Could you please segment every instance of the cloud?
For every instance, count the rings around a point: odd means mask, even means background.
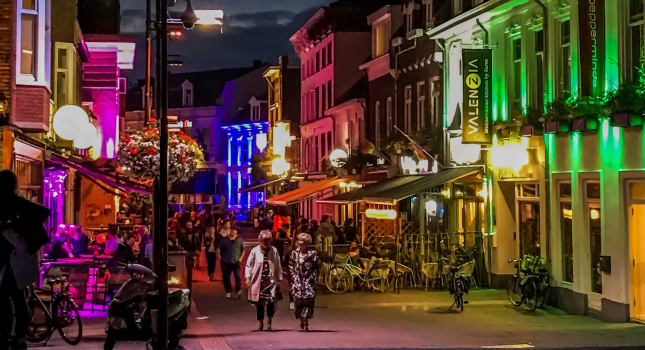
[[[169,41],[169,54],[180,54],[185,66],[171,69],[172,72],[184,72],[226,68],[251,66],[254,59],[276,63],[281,55],[288,55],[291,64],[298,64],[299,60],[289,39],[319,8],[313,7],[297,13],[286,11],[267,11],[255,14],[243,14],[227,17],[223,29],[223,33],[212,27],[198,27],[186,33],[181,39]],[[145,35],[136,33],[137,45],[134,71],[124,72],[132,83],[134,79],[143,77],[145,64]]]
[[[251,13],[244,13],[225,17],[225,22],[232,27],[244,27],[246,28],[262,26],[283,25],[289,25],[296,14],[295,12],[280,10],[276,11],[267,11]]]
[[[128,8],[121,11],[121,31],[125,33],[132,33],[141,32],[145,30],[145,10],[139,9]]]

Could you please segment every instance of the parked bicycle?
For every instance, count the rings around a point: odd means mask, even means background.
[[[515,263],[516,273],[513,278],[509,283],[507,290],[508,298],[514,306],[519,307],[523,305],[530,311],[535,311],[536,308],[543,307],[546,301],[549,285],[549,279],[548,270],[544,268],[545,260],[541,258],[532,256],[526,256],[520,260],[513,260],[509,259],[508,263]]]
[[[448,282],[448,287],[449,291],[454,297],[454,302],[450,308],[454,307],[462,312],[465,306],[463,305],[469,303],[463,300],[464,294],[468,294],[469,288],[469,283],[465,275],[465,267],[470,263],[467,263],[457,267],[451,266],[450,269],[450,279]],[[444,263],[448,263],[447,259],[443,258],[441,259]]]
[[[51,278],[47,280],[48,289],[37,288],[32,285],[30,288],[30,296],[28,302],[30,314],[30,321],[28,325],[27,336],[27,341],[36,343],[43,342],[45,346],[50,339],[54,331],[58,330],[63,340],[70,345],[78,345],[82,339],[82,323],[78,307],[72,298],[69,289],[69,285],[68,278],[64,276],[63,278]]]
[[[353,288],[355,279],[359,280],[361,284],[367,284],[368,288],[381,292],[385,292],[391,289],[395,283],[395,272],[392,266],[393,261],[374,258],[370,260],[364,259],[366,265],[365,270],[358,266],[352,264],[349,255],[345,254],[337,254],[335,258],[336,264],[330,266],[325,276],[325,284],[332,293],[343,293]]]

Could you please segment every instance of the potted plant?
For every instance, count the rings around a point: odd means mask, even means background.
[[[569,123],[572,119],[574,108],[570,106],[572,105],[575,99],[571,97],[563,97],[548,104],[547,108],[547,112],[544,117],[545,122],[544,125],[544,133],[554,133],[569,132]]]
[[[632,82],[623,84],[616,89],[608,93],[606,104],[610,117],[611,125],[624,127],[639,126],[643,126],[643,113],[645,110],[645,83],[642,76],[637,82]]]
[[[522,114],[521,125],[519,132],[519,136],[539,136],[543,134],[542,120],[543,114],[536,108],[530,107]]]
[[[583,100],[579,100],[575,102],[575,112],[576,117],[574,117],[571,123],[571,131],[577,131],[581,132],[594,131],[598,130],[599,124],[599,117],[607,117],[609,113],[606,107],[606,96],[601,97],[590,97]]]

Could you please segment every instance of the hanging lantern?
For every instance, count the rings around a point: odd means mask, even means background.
[[[256,145],[259,150],[263,153],[266,148],[268,144],[267,135],[266,133],[258,133],[260,134],[256,134]]]
[[[74,147],[78,149],[86,149],[92,147],[96,142],[98,138],[98,134],[96,126],[91,123],[87,122],[78,127],[78,135],[74,139]]]
[[[78,127],[89,123],[88,114],[81,107],[74,105],[67,105],[58,109],[54,116],[53,124],[53,128],[56,134],[60,137],[67,140],[74,140],[79,137],[83,130],[87,130]]]

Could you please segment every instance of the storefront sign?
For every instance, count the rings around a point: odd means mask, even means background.
[[[593,96],[600,96],[604,94],[605,58],[605,0],[579,0],[579,16],[580,48],[580,63],[581,85],[580,93],[582,97]]]
[[[462,49],[463,75],[463,119],[462,123],[463,131],[463,138],[462,142],[465,144],[490,144],[492,137],[492,78],[491,74],[492,64],[492,51],[489,49]]]

